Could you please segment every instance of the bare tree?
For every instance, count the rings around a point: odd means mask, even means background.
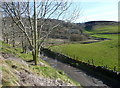
[[[57,0],[41,0],[37,2],[34,0],[33,2],[29,2],[29,0],[26,2],[3,2],[1,7],[2,7],[3,10],[2,11],[6,14],[12,19],[13,23],[13,25],[16,25],[21,31],[25,36],[32,50],[33,59],[35,63],[36,66],[37,64],[37,60],[39,51],[40,51],[42,46],[43,46],[44,41],[49,35],[54,30],[61,24],[59,23],[53,23],[48,19],[65,19],[65,14],[70,7],[71,5],[72,4],[68,2],[63,0],[55,1]],[[75,17],[72,16],[69,21],[74,19]],[[38,18],[40,19],[39,22],[39,28],[38,25]],[[75,16],[79,14],[79,12],[74,13],[76,14]],[[46,26],[49,26],[47,29]],[[71,14],[70,12],[69,15]],[[67,19],[68,21],[68,18]]]

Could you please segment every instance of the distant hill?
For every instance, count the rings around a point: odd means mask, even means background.
[[[85,22],[84,24],[85,30],[89,31],[94,30],[97,28],[99,28],[105,26],[117,26],[118,24],[118,22],[114,21],[88,21],[90,22]]]
[[[85,30],[89,32],[96,33],[118,33],[119,32],[118,27],[118,23],[120,22],[112,21],[91,21],[83,23],[84,27]]]
[[[51,34],[48,36],[51,38],[57,38],[64,39],[68,39],[70,34],[83,35],[83,32],[84,28],[82,24],[80,23],[79,25],[75,23],[68,22],[62,21],[64,20],[52,19],[45,19],[46,24],[45,24],[44,28],[46,31],[50,29],[49,28],[54,26],[58,24],[59,24],[59,26],[53,30]],[[40,24],[42,19],[40,17],[38,20],[38,30],[40,26]]]
[[[56,25],[60,24],[59,25],[59,26],[53,29],[51,33],[48,37],[51,38],[56,38],[65,39],[69,39],[70,36],[68,35],[73,34],[81,36],[82,34],[82,36],[84,35],[83,32],[84,28],[82,24],[81,23],[79,24],[68,22],[62,21],[64,20],[52,19],[44,19],[38,18],[37,20],[38,26],[38,30],[40,30],[41,26],[41,24],[45,23],[44,24],[43,28],[42,26],[42,31],[41,36],[47,35],[44,33],[48,33],[48,30]],[[1,20],[5,20],[7,25],[6,26],[5,30],[8,32],[8,29],[11,31],[12,31],[12,28],[8,27],[10,28],[7,29],[8,26],[12,24],[10,23],[14,24],[14,23],[10,17],[6,17]],[[27,32],[31,32],[28,30],[31,30],[27,27],[27,26],[31,25],[30,24],[28,19],[26,18],[21,18],[22,22],[26,24],[26,25],[25,24],[26,28],[28,28],[27,31]],[[14,25],[14,31],[16,32],[16,36],[17,36],[19,35],[17,34],[22,35],[20,34],[21,32],[18,27]],[[12,32],[7,33],[10,35],[12,35],[9,33],[13,33]]]
[[[118,25],[118,22],[114,21],[88,21],[90,22],[85,22],[84,24],[85,30],[89,31],[93,30],[102,26],[102,27],[105,26],[113,26]]]

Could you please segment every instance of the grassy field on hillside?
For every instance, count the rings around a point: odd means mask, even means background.
[[[67,44],[63,45],[55,46],[51,48],[53,51],[58,52],[71,57],[74,59],[88,63],[89,61],[91,65],[92,64],[93,64],[97,66],[107,66],[108,69],[112,69],[113,71],[115,68],[117,72],[118,70],[118,35],[91,35],[95,37],[108,38],[113,40],[107,40],[95,43],[87,44]]]
[[[100,38],[105,38],[112,39],[112,42],[114,40],[118,41],[118,36],[120,36],[119,34],[95,34],[90,36]]]
[[[116,25],[112,25],[110,26],[111,25],[107,26],[97,27],[93,30],[89,31],[84,31],[87,33],[115,33],[120,32],[120,30],[118,30],[118,26]]]

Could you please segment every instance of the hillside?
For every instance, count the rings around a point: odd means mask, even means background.
[[[2,74],[2,85],[0,85],[1,86],[68,86],[79,85],[79,84],[75,82],[66,76],[65,73],[59,70],[57,70],[53,69],[50,65],[43,61],[44,60],[39,59],[39,63],[38,66],[33,65],[32,58],[30,53],[25,54],[21,53],[21,49],[19,48],[14,48],[7,44],[3,42],[0,42],[3,45],[0,51],[0,61],[2,64],[2,69],[0,69],[2,73],[1,72],[0,74]]]
[[[120,32],[118,29],[118,22],[112,21],[92,21],[84,23],[85,30],[90,32],[97,33],[116,33]]]
[[[75,23],[67,22],[61,20],[53,19],[44,19],[38,18],[37,21],[38,30],[39,30],[41,29],[41,25],[45,24],[44,25],[42,28],[41,32],[42,32],[41,35],[42,36],[46,35],[51,28],[57,25],[58,25],[57,27],[51,30],[51,32],[48,37],[50,38],[65,39],[69,39],[70,33],[70,31],[72,31],[71,34],[75,34],[85,36],[83,33],[83,30],[84,28],[82,24],[79,24],[79,25]],[[20,37],[22,33],[21,32],[17,26],[15,26],[15,25],[11,18],[10,17],[7,17],[2,19],[4,21],[2,22],[3,24],[4,29],[5,27],[4,32],[3,34],[8,37],[10,36],[11,37],[13,31],[16,37],[17,36],[19,35]],[[23,18],[21,19],[24,24],[27,24],[25,25],[27,29],[28,28],[26,31],[29,33],[30,33],[30,29],[29,26],[30,24],[28,19],[27,18]],[[12,27],[13,25],[14,27],[13,29]],[[14,24],[11,24],[12,23]],[[13,30],[14,29],[14,32]]]

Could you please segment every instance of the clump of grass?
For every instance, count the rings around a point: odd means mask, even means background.
[[[49,66],[45,67],[46,66],[33,66],[31,67],[35,70],[33,71],[37,71],[35,72],[38,73],[40,76],[41,74],[45,77],[50,78],[57,80],[62,80],[67,83],[70,83],[75,85],[80,86],[80,84],[67,77],[63,71],[59,70],[56,69],[56,70]]]
[[[5,61],[1,61],[3,62],[2,65],[3,63],[2,68],[2,85],[5,86],[19,86],[19,82],[18,84],[19,80],[16,76],[12,71],[12,68],[8,65],[7,64],[8,62],[10,65],[10,61],[7,61],[7,63]]]
[[[20,48],[13,47],[10,45],[3,42],[1,42],[2,44],[2,48],[1,46],[0,52],[8,53],[9,55],[9,53],[17,57],[22,58],[22,59],[27,61],[28,60],[32,60],[32,54],[30,52],[26,53],[22,53],[22,49]]]

